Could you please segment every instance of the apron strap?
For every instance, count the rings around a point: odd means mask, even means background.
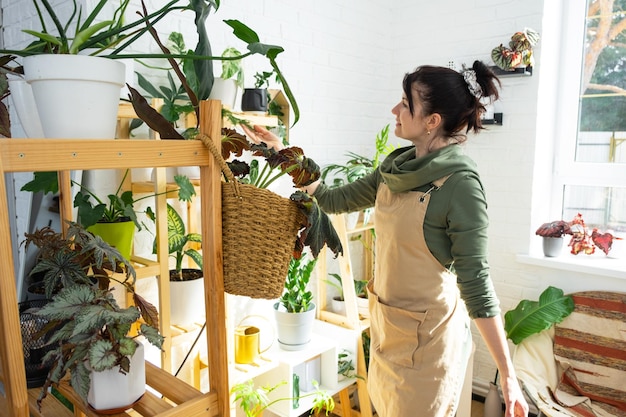
[[[420,202],[424,202],[426,196],[430,194],[432,191],[436,191],[440,189],[448,178],[453,175],[451,174],[447,174],[449,175],[440,178],[436,180],[431,183],[431,186],[419,199]]]

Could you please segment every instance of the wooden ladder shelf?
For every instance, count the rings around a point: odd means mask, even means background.
[[[200,200],[203,208],[201,218],[203,242],[206,316],[208,325],[206,331],[210,391],[204,394],[160,369],[147,364],[147,378],[150,385],[175,406],[165,406],[152,395],[141,400],[146,406],[136,412],[143,416],[229,416],[229,399],[225,307],[222,263],[221,174],[210,153],[200,141],[145,140],[79,139],[0,139],[0,214],[0,253],[2,257],[0,264],[0,365],[0,416],[25,417],[38,414],[29,402],[23,357],[16,288],[5,178],[7,172],[58,171],[61,189],[69,190],[69,172],[73,170],[171,167],[197,165],[201,169]],[[201,102],[200,131],[210,137],[219,146],[221,138],[221,105],[219,101]],[[62,218],[71,218],[68,214],[71,207],[66,194],[61,191]],[[169,326],[169,317],[161,317],[162,326]]]

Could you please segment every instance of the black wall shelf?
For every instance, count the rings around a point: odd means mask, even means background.
[[[503,123],[503,113],[494,113],[494,118],[492,119],[483,119],[482,122],[483,125],[502,125]]]
[[[498,77],[513,77],[532,76],[533,71],[533,67],[529,65],[530,66],[518,68],[514,68],[510,70],[504,70],[497,66],[492,66],[490,67],[493,71]]]

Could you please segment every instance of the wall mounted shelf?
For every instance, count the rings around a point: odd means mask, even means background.
[[[510,70],[504,70],[497,66],[489,66],[498,77],[517,77],[532,76],[533,71],[533,67],[529,65],[530,66],[518,68],[514,68]]]
[[[483,119],[482,122],[483,125],[502,125],[503,123],[503,113],[494,113],[494,118],[492,119]]]

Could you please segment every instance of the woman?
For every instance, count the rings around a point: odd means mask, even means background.
[[[471,68],[458,72],[444,67],[422,66],[404,77],[402,100],[391,110],[396,119],[395,135],[413,144],[390,153],[376,172],[358,181],[333,190],[319,181],[306,187],[306,191],[314,195],[324,210],[333,213],[354,211],[375,205],[376,255],[375,278],[368,284],[371,322],[371,338],[368,392],[380,417],[453,417],[456,411],[471,347],[468,313],[474,321],[499,369],[506,408],[506,417],[525,417],[529,410],[516,378],[501,321],[499,303],[490,278],[487,260],[487,235],[488,221],[486,197],[474,162],[463,154],[460,144],[465,141],[467,132],[479,133],[482,128],[480,116],[485,109],[480,99],[498,100],[499,80],[483,62],[476,61]],[[251,140],[264,142],[276,148],[283,147],[278,138],[262,128],[255,127],[255,131],[246,130]]]

